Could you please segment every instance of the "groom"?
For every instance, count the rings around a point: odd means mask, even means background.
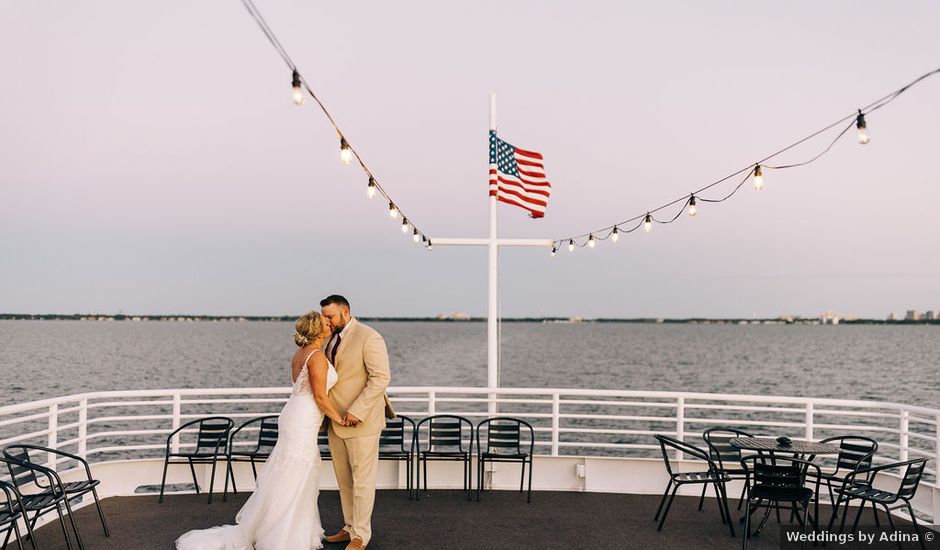
[[[389,362],[385,342],[380,334],[351,316],[349,303],[342,295],[331,295],[321,301],[321,312],[331,325],[333,335],[324,350],[337,371],[338,379],[328,396],[339,413],[345,415],[343,425],[329,424],[329,445],[339,490],[345,525],[339,532],[325,537],[326,542],[333,543],[350,541],[347,550],[362,550],[369,544],[371,537],[371,518],[374,504],[380,433],[385,427],[385,417],[393,418],[394,414],[385,392],[390,380]]]

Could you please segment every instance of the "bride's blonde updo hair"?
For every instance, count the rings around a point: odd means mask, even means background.
[[[317,339],[321,334],[323,327],[323,321],[319,312],[315,311],[310,311],[299,318],[295,323],[294,341],[297,346],[302,347],[308,345]]]

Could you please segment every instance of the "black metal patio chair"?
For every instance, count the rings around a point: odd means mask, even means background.
[[[512,417],[493,417],[481,421],[476,428],[477,462],[477,487],[476,500],[480,501],[480,494],[483,490],[484,463],[511,462],[521,463],[520,492],[522,492],[525,484],[526,464],[529,464],[529,477],[527,497],[527,502],[531,504],[532,469],[535,437],[533,427],[528,422]],[[481,435],[483,431],[487,432],[485,440],[481,442]],[[523,435],[527,432],[528,443],[523,440]]]
[[[878,466],[855,470],[847,475],[841,487],[836,490],[839,496],[836,503],[836,509],[843,503],[845,507],[840,525],[840,534],[844,528],[849,505],[852,500],[858,499],[863,502],[858,508],[852,529],[856,530],[863,510],[868,501],[885,509],[892,531],[896,531],[890,510],[906,507],[917,534],[922,549],[926,549],[924,538],[910,502],[917,490],[928,460],[926,457]],[[894,492],[874,488],[874,482],[877,475],[886,470],[904,470],[897,488]],[[833,513],[828,526],[830,532],[837,515]],[[865,476],[864,480],[858,482],[854,481],[860,476]],[[876,511],[875,516],[876,525],[878,520]],[[901,548],[900,539],[897,545]]]
[[[228,481],[231,476],[233,492],[237,494],[233,463],[246,462],[250,463],[255,481],[257,481],[257,463],[266,461],[277,442],[278,436],[278,415],[267,415],[247,420],[230,433],[226,453],[226,477],[223,494],[223,501],[227,501]],[[246,429],[257,429],[258,433],[253,446],[245,447],[236,447],[239,434]]]
[[[664,463],[669,479],[653,521],[660,520],[656,530],[661,531],[676,493],[681,485],[696,484],[712,485],[718,500],[720,514],[722,522],[727,524],[732,537],[734,536],[733,522],[728,507],[725,486],[727,479],[723,475],[717,465],[704,449],[670,436],[659,434],[654,435],[660,445]],[[681,452],[704,462],[707,466],[707,471],[681,472],[674,470],[669,454],[670,449]]]
[[[835,492],[836,486],[840,486],[845,482],[845,478],[851,473],[871,466],[873,458],[878,449],[879,445],[874,439],[862,436],[843,435],[822,439],[819,443],[839,443],[840,451],[836,459],[835,470],[820,470],[821,481],[826,484],[834,514],[838,514]],[[860,479],[856,479],[856,482],[869,484],[870,475]],[[810,455],[807,460],[815,463],[816,455]],[[807,471],[808,476],[812,476],[814,471]]]
[[[12,534],[15,538],[19,550],[23,550],[22,538],[18,523],[23,517],[24,504],[15,486],[0,480],[0,489],[4,496],[4,501],[0,503],[0,534],[5,533],[2,548],[6,548]],[[34,540],[30,536],[30,541],[34,549],[36,548]],[[27,528],[29,525],[27,521]]]
[[[805,534],[809,523],[817,524],[817,519],[809,511],[810,505],[818,495],[820,479],[818,465],[808,461],[789,456],[771,456],[754,455],[742,458],[741,463],[748,477],[747,484],[747,504],[742,548],[746,550],[748,542],[752,535],[751,528],[751,515],[761,507],[766,510],[753,536],[757,536],[766,524],[771,510],[790,510],[794,512]],[[814,471],[815,487],[806,487],[807,471]]]
[[[318,433],[318,445],[320,453],[321,460],[332,460],[331,449],[330,451],[328,433],[325,431],[322,432]]]
[[[39,518],[49,512],[56,511],[66,545],[69,550],[74,548],[65,523],[65,517],[67,513],[79,549],[84,549],[72,512],[70,503],[63,488],[63,484],[56,471],[44,466],[15,458],[4,453],[0,461],[6,464],[21,503],[17,503],[24,517],[29,537],[35,549],[36,545],[34,529]],[[27,493],[22,489],[31,489]],[[30,513],[34,513],[31,519]]]
[[[412,419],[406,416],[399,415],[393,419],[387,420],[385,429],[380,433],[379,452],[379,460],[394,461],[402,461],[406,462],[407,471],[406,476],[406,484],[409,500],[413,499],[413,489],[414,483],[413,474],[416,444],[416,424]]]
[[[753,434],[733,428],[725,427],[714,427],[706,429],[703,433],[703,437],[708,447],[710,457],[715,461],[721,473],[730,481],[744,481],[745,483],[738,501],[737,509],[740,510],[746,495],[747,485],[747,475],[740,462],[743,457],[740,449],[731,445],[730,440],[739,437],[754,437]],[[707,485],[704,485],[699,504],[699,511],[703,506]]]
[[[37,464],[41,463],[35,457],[35,453],[49,453],[76,461],[83,467],[86,479],[79,481],[68,482],[62,483],[62,487],[69,500],[74,502],[75,498],[80,498],[89,493],[92,494],[105,536],[110,538],[110,531],[100,504],[100,500],[96,488],[100,485],[100,481],[93,478],[89,464],[85,459],[77,455],[60,450],[37,445],[23,444],[16,444],[5,447],[4,455]]]
[[[474,428],[470,420],[464,417],[446,414],[441,414],[428,417],[421,420],[416,426],[415,434],[418,439],[418,462],[419,474],[423,466],[424,491],[428,491],[427,468],[427,461],[462,461],[464,469],[463,483],[468,500],[472,500],[471,466]],[[422,429],[426,430],[427,438],[422,442],[420,438]],[[420,474],[419,485],[416,496],[420,501]]]
[[[160,492],[159,502],[163,504],[167,470],[170,464],[189,464],[192,475],[196,493],[200,494],[200,490],[194,464],[212,464],[208,501],[211,505],[217,461],[226,459],[225,452],[231,431],[234,424],[230,418],[216,416],[196,419],[186,423],[171,432],[167,437],[164,466]],[[198,426],[195,448],[190,451],[172,451],[172,440],[177,435],[193,426]]]

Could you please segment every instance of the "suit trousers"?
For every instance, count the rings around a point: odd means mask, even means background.
[[[340,495],[342,510],[345,524],[344,528],[353,538],[358,537],[367,545],[372,536],[371,519],[374,506],[380,433],[343,439],[336,434],[331,425],[328,433],[329,445]]]

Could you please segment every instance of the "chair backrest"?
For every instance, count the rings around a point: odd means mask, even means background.
[[[686,442],[671,436],[656,433],[655,438],[659,441],[665,466],[669,474],[673,475],[674,473],[669,455],[669,448],[678,451],[704,461],[707,463],[709,470],[714,470],[718,468],[705,450]]]
[[[527,451],[531,454],[534,444],[534,430],[528,422],[512,417],[495,417],[482,420],[477,426],[476,430],[477,446],[478,452],[483,452],[499,454],[522,454],[523,450],[524,435],[527,436]],[[485,430],[486,434],[485,441],[481,441],[481,435]]]
[[[3,456],[11,460],[3,460],[6,464],[14,485],[17,487],[22,487],[34,484],[40,487],[45,487],[44,483],[40,483],[36,475],[36,470],[21,463],[32,464],[37,464],[30,460],[28,449],[16,446],[8,446],[3,451]]]
[[[788,499],[800,494],[805,485],[807,469],[810,468],[816,470],[815,482],[818,486],[818,466],[803,460],[785,456],[749,456],[742,459],[741,463],[747,473],[750,487],[760,487],[768,491],[763,494],[770,495],[775,493]]]
[[[747,432],[733,428],[723,427],[714,427],[706,429],[703,433],[703,438],[708,446],[709,454],[712,459],[716,461],[719,468],[724,471],[728,467],[739,467],[742,456],[740,449],[731,445],[730,441],[735,438],[742,437],[753,437],[753,435]]]
[[[878,443],[873,439],[862,436],[836,436],[821,440],[820,443],[829,443],[838,442],[840,449],[837,459],[836,471],[853,471],[859,469],[864,469],[870,467],[872,463],[872,459],[878,448]]]
[[[0,479],[0,493],[4,495],[4,500],[0,502],[0,511],[4,511],[11,515],[7,519],[8,521],[16,518],[19,513],[17,510],[22,510],[23,508],[19,492],[15,486]]]
[[[225,449],[228,443],[229,435],[234,424],[231,419],[223,417],[206,417],[198,420],[197,451],[214,451],[217,447],[221,449]]]
[[[380,433],[380,448],[399,450],[403,452],[410,451],[414,434],[415,424],[413,420],[406,416],[399,415],[393,419],[387,420],[385,429]]]
[[[472,447],[473,424],[466,418],[460,416],[443,414],[444,415],[436,415],[425,418],[418,423],[416,431],[420,432],[422,426],[427,425],[427,451],[446,451],[469,452],[464,446],[465,439]],[[466,438],[464,428],[467,428]]]
[[[317,442],[321,457],[331,457],[331,452],[329,446],[329,440],[327,432],[319,432]]]
[[[242,430],[258,423],[258,435],[255,447],[250,452],[257,453],[265,451],[269,453],[277,443],[278,435],[278,415],[268,415],[260,417],[253,418],[246,421],[237,427],[231,434],[229,440],[230,450],[235,450],[235,441]]]
[[[926,466],[927,458],[922,458],[909,461],[901,482],[898,492],[898,497],[906,499],[911,499],[915,495]]]

